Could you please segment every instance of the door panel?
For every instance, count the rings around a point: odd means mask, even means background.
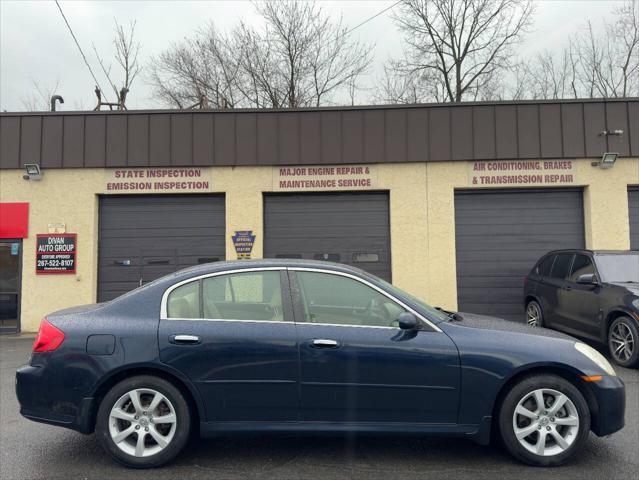
[[[272,270],[262,273],[276,276],[280,282],[284,281],[280,292],[274,293],[271,278],[250,291],[253,299],[258,289],[265,298],[263,302],[249,302],[245,305],[230,309],[223,307],[221,300],[226,300],[228,306],[229,297],[213,298],[207,311],[215,310],[216,319],[161,319],[159,331],[159,343],[161,360],[182,372],[196,385],[206,405],[206,421],[294,421],[298,419],[299,403],[299,380],[297,339],[295,326],[293,322],[286,274],[281,271]],[[190,344],[175,344],[173,339],[177,335],[189,335],[198,337],[200,343]],[[201,304],[197,298],[193,303],[203,305],[207,303],[207,298],[203,298]],[[246,320],[257,311],[260,318]],[[200,288],[200,292],[212,292],[215,290]],[[263,272],[253,272],[252,277]],[[233,319],[240,315],[243,319]]]
[[[384,192],[354,192],[324,193],[269,194],[264,196],[264,258],[302,258],[345,263],[361,268],[388,281],[391,279],[389,194]]]
[[[561,322],[564,328],[576,334],[598,339],[600,329],[599,311],[601,286],[585,285],[577,283],[577,278],[583,274],[596,274],[593,263],[587,255],[576,254],[571,269],[571,274],[558,294],[558,311],[562,316]]]
[[[367,304],[364,292],[341,283],[342,298],[336,296],[334,302],[343,309],[341,318],[337,318],[339,307],[327,312],[327,305],[321,305],[318,311],[313,303],[326,292],[318,278],[305,284],[303,277],[308,272],[290,272],[296,307],[296,317],[307,320],[296,325],[300,347],[301,419],[306,421],[363,422],[456,423],[459,392],[459,361],[457,349],[448,336],[441,332],[417,331],[406,331],[384,325],[390,318],[382,319],[369,310],[361,311],[361,303]],[[344,281],[342,277],[329,274],[314,273],[327,276],[327,282],[334,285]],[[394,316],[404,309],[384,306],[384,310]],[[352,309],[347,309],[343,301],[348,298],[354,298]],[[323,323],[333,318],[334,325]],[[313,292],[312,287],[319,288],[321,292]]]
[[[0,333],[14,333],[19,331],[20,327],[20,312],[22,249],[22,239],[0,239]]]
[[[455,229],[458,306],[460,311],[494,316],[522,322],[525,317],[522,299],[524,285],[523,280],[540,257],[551,250],[585,248],[583,205],[582,190],[546,188],[544,189],[461,190],[455,191]]]
[[[221,260],[225,257],[225,214],[224,197],[217,195],[171,195],[140,195],[104,196],[100,198],[98,254],[99,258],[98,281],[98,301],[108,301],[147,282],[189,266]]]
[[[567,322],[565,309],[566,305],[561,299],[565,289],[567,278],[569,274],[574,255],[571,253],[559,253],[556,257],[552,267],[551,274],[544,279],[546,296],[545,297],[549,307],[545,313],[546,326],[553,326],[561,329]]]

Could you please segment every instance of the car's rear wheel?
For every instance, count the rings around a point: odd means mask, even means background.
[[[513,386],[504,398],[499,415],[499,426],[502,439],[507,450],[516,458],[525,463],[536,466],[555,466],[563,464],[579,450],[586,439],[590,429],[590,412],[586,401],[577,388],[565,379],[554,375],[535,375],[526,378]]]
[[[535,300],[531,300],[526,307],[526,318],[528,326],[537,327],[543,327],[543,315],[541,307],[539,303]]]
[[[614,320],[609,329],[608,340],[609,352],[615,363],[621,366],[630,368],[639,366],[639,330],[635,321],[628,317],[623,316]]]
[[[138,468],[147,468],[159,466],[169,461],[176,456],[186,443],[190,434],[191,417],[188,405],[184,397],[175,386],[163,379],[152,376],[136,376],[124,380],[114,386],[104,397],[100,405],[96,421],[96,432],[103,447],[118,461],[128,466]]]

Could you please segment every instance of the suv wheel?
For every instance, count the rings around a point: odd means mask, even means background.
[[[569,460],[581,447],[588,435],[590,428],[590,411],[584,398],[577,388],[565,379],[554,375],[535,375],[526,378],[512,387],[504,398],[499,415],[499,429],[506,449],[516,458],[525,463],[536,466],[558,466]]]
[[[96,421],[96,432],[103,447],[118,461],[129,467],[140,468],[157,467],[169,461],[176,456],[186,443],[190,434],[191,417],[187,403],[184,397],[174,385],[160,378],[152,376],[137,376],[122,381],[113,387],[104,397],[99,408]]]
[[[610,355],[616,364],[625,367],[632,367],[639,366],[639,330],[635,321],[628,317],[623,316],[616,319],[611,325],[608,334],[608,343]]]
[[[542,312],[541,307],[537,301],[533,300],[527,304],[526,309],[526,318],[528,326],[537,327],[543,327],[543,316]]]

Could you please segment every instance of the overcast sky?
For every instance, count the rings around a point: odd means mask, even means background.
[[[45,89],[59,83],[57,93],[66,99],[60,110],[91,109],[95,106],[94,83],[54,2],[48,1],[0,0],[0,111],[24,110],[23,101],[34,94],[33,82],[37,82]],[[100,54],[114,64],[112,42],[114,17],[124,24],[137,19],[138,37],[142,44],[141,56],[143,63],[169,46],[189,35],[210,20],[222,29],[230,29],[241,19],[248,23],[260,23],[249,1],[60,1],[61,5],[102,87],[106,89],[107,82],[101,72],[91,45],[95,45]],[[519,53],[524,56],[560,45],[588,19],[596,23],[611,17],[612,10],[619,2],[612,0],[539,0],[533,30],[528,36]],[[372,89],[380,75],[383,60],[401,53],[401,39],[387,11],[351,33],[361,40],[375,44],[375,66],[364,81]],[[353,27],[391,5],[395,1],[375,0],[329,0],[320,2],[325,11],[336,18],[342,15],[346,25]],[[137,78],[126,102],[129,109],[161,107],[152,97],[152,91],[143,78]],[[370,102],[371,93],[361,92],[357,98],[358,103]]]

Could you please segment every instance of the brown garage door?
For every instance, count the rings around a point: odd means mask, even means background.
[[[628,191],[629,211],[630,233],[630,241],[631,249],[635,250],[639,250],[639,186],[634,187],[629,187]]]
[[[457,191],[455,196],[456,248],[458,306],[460,311],[476,313],[523,321],[524,317],[523,298],[523,280],[539,257],[550,250],[565,248],[585,248],[582,190],[573,189],[535,189],[523,190]]]
[[[389,208],[389,194],[384,192],[364,193],[324,193],[272,194],[264,196],[264,250],[266,258],[296,258],[326,260],[354,265],[389,281],[391,280]]]
[[[136,196],[105,196],[100,199],[98,248],[99,254],[98,301],[107,301],[150,281],[185,267],[225,259],[225,211],[223,196],[201,195],[141,195]]]

